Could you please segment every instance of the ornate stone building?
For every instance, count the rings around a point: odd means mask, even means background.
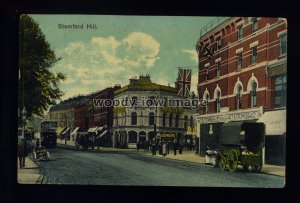
[[[155,139],[168,139],[173,141],[174,139],[181,140],[186,132],[188,126],[193,126],[194,124],[192,114],[196,112],[190,108],[183,108],[166,105],[146,105],[147,101],[167,101],[168,98],[181,99],[181,97],[177,96],[177,89],[173,87],[156,84],[151,81],[150,76],[140,76],[139,79],[131,79],[129,84],[115,91],[114,99],[119,101],[121,103],[127,99],[132,101],[136,101],[136,105],[132,108],[129,106],[125,107],[124,105],[114,108],[113,142],[113,146],[120,146],[132,148],[136,147],[137,142],[143,142],[147,141],[151,142]]]

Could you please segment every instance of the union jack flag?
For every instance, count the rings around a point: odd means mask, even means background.
[[[185,97],[189,96],[190,94],[191,80],[191,76],[192,72],[191,69],[183,69],[179,68],[178,76],[176,84],[177,89],[178,93],[178,95]]]

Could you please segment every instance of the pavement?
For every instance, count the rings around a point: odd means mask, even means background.
[[[42,184],[43,179],[43,175],[41,174],[39,169],[37,165],[28,157],[26,157],[25,162],[25,167],[21,169],[19,166],[19,160],[17,160],[18,171],[17,172],[17,180],[19,184]]]
[[[202,164],[205,164],[205,157],[202,157],[197,154],[193,151],[185,151],[181,154],[180,155],[177,150],[177,155],[173,155],[173,150],[170,150],[170,154],[164,157],[163,156],[158,154],[158,153],[154,156],[164,158],[165,158],[178,160],[190,162]],[[284,177],[285,177],[285,166],[272,165],[264,164],[262,168],[261,173],[262,173]],[[108,152],[132,152],[143,153],[148,156],[153,156],[151,152],[142,150],[138,151],[135,149],[125,149],[121,148],[105,147],[99,147],[99,149],[99,151]],[[75,144],[74,141],[67,141],[65,145],[65,140],[59,140],[58,138],[57,143],[59,147],[63,147],[73,149],[75,148]],[[97,147],[95,147],[94,151],[97,151],[98,149]]]

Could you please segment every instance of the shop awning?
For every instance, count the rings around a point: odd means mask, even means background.
[[[95,130],[96,134],[98,134],[103,128],[104,127],[99,127]]]
[[[160,134],[160,137],[163,138],[175,138],[176,137],[175,134]]]
[[[66,128],[64,131],[63,130],[61,134],[66,134],[69,130],[70,132],[70,127]]]
[[[257,121],[257,122],[261,122],[265,124],[266,128],[266,133],[265,131],[266,136],[271,135],[284,135],[282,134],[286,133],[286,110],[278,110],[274,111],[269,111],[264,113]]]
[[[93,127],[95,128],[91,128],[86,132],[91,132],[92,133],[96,131],[98,127]]]
[[[76,127],[71,133],[71,135],[75,134],[79,129],[79,127]]]
[[[58,134],[60,134],[66,129],[64,127],[58,127],[56,130],[57,135]]]
[[[106,134],[108,130],[104,130],[100,135],[99,138],[100,136],[100,138]]]

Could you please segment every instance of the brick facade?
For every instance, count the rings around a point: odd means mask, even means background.
[[[94,110],[93,125],[94,127],[99,126],[97,127],[101,126],[101,127],[106,125],[107,127],[107,128],[111,129],[113,125],[113,106],[111,107],[103,107],[95,108]],[[97,92],[93,94],[93,98],[96,99],[108,99],[113,100],[114,98],[114,91],[120,88],[120,86],[116,86],[114,87],[110,87]]]
[[[251,85],[254,80],[257,84],[257,107],[262,106],[268,109],[274,109],[274,78],[267,75],[267,69],[270,62],[276,62],[281,60],[280,56],[279,33],[287,31],[287,24],[285,19],[275,18],[257,18],[258,22],[258,26],[256,31],[252,33],[252,25],[251,18],[236,17],[227,19],[227,20],[202,36],[200,38],[197,44],[203,46],[207,45],[213,47],[215,51],[213,57],[209,58],[205,57],[201,51],[198,55],[199,59],[198,94],[200,99],[204,98],[208,90],[209,97],[209,113],[216,113],[216,90],[219,86],[221,94],[220,108],[229,107],[229,110],[237,110],[237,97],[236,88],[239,83],[242,87],[242,109],[251,108]],[[257,55],[256,62],[251,63],[252,47],[256,47],[257,51]],[[242,53],[242,64],[239,70],[237,66],[237,54]],[[239,40],[237,28],[243,25],[243,37]],[[217,76],[216,64],[220,62],[220,76]],[[199,108],[199,114],[205,114],[205,108]],[[221,39],[221,47],[217,48],[217,40]],[[208,80],[206,75],[208,72]]]

